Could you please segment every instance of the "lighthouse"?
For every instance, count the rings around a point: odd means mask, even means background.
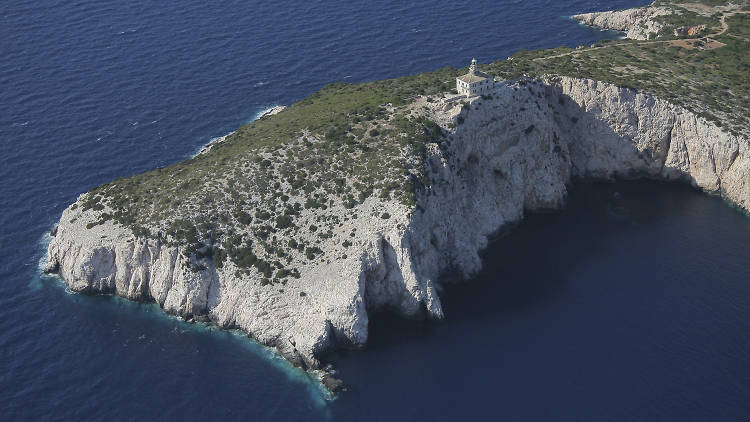
[[[459,95],[473,96],[484,95],[488,93],[492,90],[494,83],[494,77],[478,70],[477,59],[472,59],[469,69],[469,73],[456,78],[457,90]]]

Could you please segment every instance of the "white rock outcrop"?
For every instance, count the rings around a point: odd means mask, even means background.
[[[500,85],[490,99],[474,98],[464,101],[421,101],[412,109],[443,126],[448,136],[427,145],[428,185],[420,192],[417,207],[413,210],[395,202],[371,197],[351,211],[343,208],[335,212],[352,217],[343,222],[337,234],[353,241],[345,256],[331,252],[301,268],[301,278],[284,286],[262,286],[254,277],[238,277],[231,261],[218,271],[208,259],[203,270],[191,270],[181,246],[169,246],[156,239],[136,239],[129,230],[110,222],[87,229],[85,225],[97,219],[74,205],[65,210],[48,251],[48,270],[57,271],[74,292],[113,293],[130,299],[154,301],[168,313],[189,317],[206,317],[223,328],[238,327],[260,342],[277,348],[284,357],[301,366],[318,367],[322,356],[331,348],[364,345],[368,336],[368,314],[385,307],[410,317],[444,317],[438,294],[440,274],[450,269],[469,277],[483,266],[478,253],[488,245],[488,238],[508,223],[519,221],[526,211],[558,208],[564,204],[568,185],[576,178],[646,177],[687,181],[704,191],[720,195],[745,210],[750,210],[750,143],[679,107],[648,94],[591,80],[564,77],[545,80],[523,80]],[[320,243],[325,252],[334,244]]]
[[[571,16],[573,19],[587,25],[599,28],[625,32],[627,38],[637,40],[647,40],[652,38],[651,34],[657,34],[663,28],[662,24],[654,20],[655,17],[672,14],[674,12],[667,8],[661,7],[648,6],[623,10],[588,13]]]
[[[230,132],[229,134],[211,139],[208,143],[201,148],[197,155],[205,154],[209,152],[214,146],[223,142],[234,132]],[[275,115],[283,111],[288,107],[285,106],[275,106],[268,109],[259,114],[257,118],[258,119]]]

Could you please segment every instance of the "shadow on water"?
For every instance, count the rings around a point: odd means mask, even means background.
[[[333,8],[320,2],[227,2],[220,4],[197,3],[85,1],[79,2],[14,2],[3,13],[2,73],[4,101],[0,102],[3,159],[0,169],[3,211],[0,215],[0,420],[98,420],[159,419],[320,420],[316,395],[311,401],[307,384],[288,379],[271,363],[246,349],[255,347],[247,339],[183,324],[146,305],[127,303],[111,298],[68,295],[60,285],[38,278],[39,236],[79,194],[99,184],[177,162],[199,150],[206,141],[240,127],[254,112],[272,104],[291,104],[333,81],[359,82],[412,74],[449,65],[463,67],[475,53],[482,62],[506,56],[518,49],[589,44],[609,35],[555,17],[576,13],[646,4],[645,0],[599,0],[483,2],[483,36],[476,36],[476,13],[457,2],[436,2],[430,7],[408,1],[390,4],[341,2]],[[450,324],[425,323],[425,330],[450,338],[444,331]],[[369,349],[353,358],[353,366],[366,369]],[[369,418],[355,409],[346,420]],[[338,402],[367,407],[350,396]],[[389,331],[374,324],[375,340]],[[451,315],[461,314],[450,300]],[[399,347],[409,347],[402,336]],[[399,319],[393,326],[408,325]],[[394,379],[399,374],[383,372]]]
[[[669,203],[677,193],[701,195],[685,185],[671,185],[666,190],[664,182],[643,182],[607,183],[586,183],[572,187],[566,208],[555,212],[531,213],[523,221],[492,242],[482,254],[483,268],[474,278],[464,282],[446,284],[441,298],[447,317],[458,321],[500,315],[509,317],[557,302],[563,297],[578,268],[608,259],[608,244],[611,237],[623,233],[647,229],[652,225],[659,225],[677,210],[662,212],[671,209]],[[644,200],[651,206],[640,207]]]
[[[414,417],[457,417],[469,414],[486,415],[502,402],[503,414],[516,418],[580,420],[581,414],[596,419],[615,414],[642,418],[707,415],[709,411],[732,418],[741,410],[732,397],[750,391],[750,384],[740,381],[750,370],[745,363],[750,340],[745,334],[750,306],[750,273],[744,265],[750,240],[750,220],[717,197],[708,197],[686,185],[644,181],[578,184],[571,189],[567,206],[559,212],[528,215],[517,227],[495,240],[483,254],[484,269],[467,283],[447,283],[440,295],[446,317],[445,321],[407,320],[385,311],[371,317],[368,343],[364,350],[342,352],[330,358],[350,390],[332,406],[335,416],[351,415],[363,402],[382,401]],[[430,406],[408,399],[416,390],[431,397]],[[471,403],[459,409],[450,403]]]
[[[407,320],[392,311],[381,311],[371,316],[368,348],[388,347],[431,338],[438,326],[498,316],[508,318],[559,301],[565,292],[575,269],[593,261],[599,261],[606,252],[607,234],[644,229],[658,224],[680,210],[671,209],[670,203],[675,201],[674,195],[697,195],[705,201],[702,194],[685,185],[664,183],[648,181],[618,183],[584,183],[571,188],[568,202],[563,210],[528,214],[522,222],[506,230],[491,242],[488,248],[481,253],[484,268],[471,279],[463,281],[455,274],[445,274],[440,296],[446,318],[443,322],[428,320]],[[633,211],[644,198],[651,206]]]

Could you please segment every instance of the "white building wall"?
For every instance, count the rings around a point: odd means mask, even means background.
[[[470,84],[457,79],[457,93],[460,95],[465,95],[469,96],[486,94],[490,92],[494,85],[494,78],[490,76],[490,78],[480,82],[476,82]]]

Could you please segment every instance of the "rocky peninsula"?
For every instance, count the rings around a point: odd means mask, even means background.
[[[369,317],[384,307],[410,318],[445,318],[440,302],[441,274],[453,270],[468,279],[483,266],[479,254],[499,230],[522,219],[525,213],[564,207],[568,185],[582,179],[650,178],[683,181],[750,212],[750,148],[744,107],[729,112],[704,102],[664,98],[658,81],[639,79],[650,67],[631,60],[632,69],[603,74],[595,62],[602,48],[611,52],[646,48],[629,42],[625,45],[606,44],[579,50],[562,49],[522,52],[483,68],[503,80],[487,95],[462,98],[451,92],[456,76],[466,71],[447,68],[417,76],[360,84],[333,84],[294,105],[239,129],[196,157],[169,167],[115,181],[83,194],[63,213],[48,250],[48,271],[58,273],[73,292],[110,293],[134,300],[153,301],[170,314],[242,330],[258,342],[274,347],[293,364],[310,369],[319,368],[327,353],[335,348],[363,346],[367,341]],[[728,100],[748,104],[740,92]],[[705,53],[697,48],[685,54]],[[745,31],[745,20],[736,26]]]
[[[587,25],[612,30],[624,32],[627,38],[638,40],[647,40],[651,38],[655,38],[660,31],[664,28],[664,24],[658,21],[657,17],[671,15],[671,11],[667,8],[650,6],[650,7],[637,8],[615,11],[598,12],[574,15],[573,19]]]

